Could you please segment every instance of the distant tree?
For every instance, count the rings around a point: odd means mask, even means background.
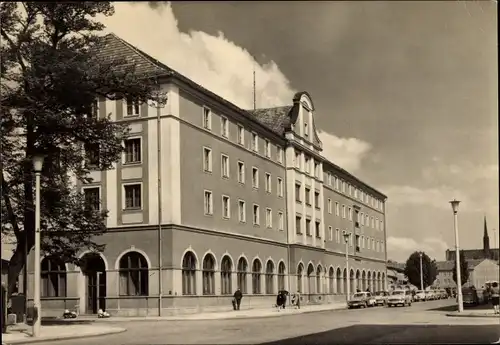
[[[469,279],[469,273],[468,264],[463,253],[464,252],[460,252],[460,263],[461,283],[462,285],[468,281]],[[457,283],[457,279],[456,270],[457,264],[456,259],[454,264],[453,271],[453,279],[455,283]]]
[[[416,251],[410,255],[405,264],[404,273],[408,280],[411,284],[420,288],[421,284],[420,275],[420,252]],[[435,261],[431,259],[428,255],[422,252],[422,265],[423,287],[424,289],[432,285],[435,280],[437,276],[437,267]]]

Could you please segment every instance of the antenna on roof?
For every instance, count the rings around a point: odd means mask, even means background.
[[[253,110],[257,109],[256,108],[256,80],[255,63],[256,63],[254,60],[253,69]]]

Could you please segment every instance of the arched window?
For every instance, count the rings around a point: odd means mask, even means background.
[[[182,264],[182,291],[183,295],[196,295],[196,268],[197,264],[195,254],[189,251],[185,253]]]
[[[298,267],[297,270],[297,292],[302,293],[302,279],[304,267],[301,262]]]
[[[336,293],[342,293],[342,272],[340,268],[337,268],[336,275],[337,284],[336,289]]]
[[[215,259],[211,254],[207,254],[203,261],[203,295],[215,295]]]
[[[247,278],[248,264],[245,258],[241,257],[238,262],[237,273],[237,279],[238,287],[241,291],[243,294],[247,293]]]
[[[252,267],[252,293],[255,294],[261,294],[261,276],[262,266],[261,262],[257,259],[256,258],[253,262]]]
[[[385,282],[386,284],[385,277],[385,273],[382,273],[381,278],[382,279],[381,284],[381,290],[385,290],[383,291],[387,290],[386,286]]]
[[[319,265],[317,266],[316,275],[316,293],[320,294],[321,293],[322,293],[321,279],[322,269],[321,265]]]
[[[343,274],[343,280],[344,284],[343,289],[344,294],[346,294],[348,293],[348,289],[350,280],[350,278],[349,274],[346,269],[344,269]]]
[[[278,268],[278,290],[285,290],[285,264],[282,262],[280,262]]]
[[[315,271],[313,266],[311,263],[308,265],[307,272],[307,281],[308,289],[307,293],[310,294],[314,293],[314,289],[313,284],[314,283],[313,276]]]
[[[265,280],[266,288],[266,294],[273,294],[274,292],[274,286],[273,282],[274,274],[274,263],[270,260],[269,260],[266,265],[266,276]]]
[[[137,252],[128,252],[122,256],[119,262],[120,290],[120,295],[133,296],[148,296],[148,282],[149,272],[147,262],[144,256]]]
[[[371,273],[372,272],[368,271],[367,276],[367,285],[368,289],[372,292],[376,292],[372,285],[372,282]]]
[[[232,293],[232,284],[231,280],[232,264],[231,260],[228,255],[224,256],[221,262],[221,294],[224,295],[231,295]]]
[[[66,297],[66,288],[67,274],[65,264],[61,261],[56,258],[52,257],[53,258],[47,257],[42,260],[41,265],[41,297]]]
[[[334,287],[334,278],[335,274],[334,269],[333,267],[330,267],[328,277],[329,278],[328,283],[329,288],[328,292],[331,294],[333,294],[335,292]]]

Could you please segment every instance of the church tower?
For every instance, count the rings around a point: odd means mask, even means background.
[[[483,245],[483,250],[485,258],[490,258],[490,246],[488,233],[487,226],[486,217],[484,217],[484,226]]]

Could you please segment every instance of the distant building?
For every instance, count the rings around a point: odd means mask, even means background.
[[[475,286],[476,288],[480,288],[484,286],[485,282],[494,280],[499,281],[500,267],[496,261],[489,259],[479,259],[477,260],[467,260],[469,272],[469,277],[468,281],[464,282],[462,286]],[[441,288],[453,288],[457,286],[453,278],[454,261],[440,261],[442,262],[437,262],[438,274],[433,286]]]

